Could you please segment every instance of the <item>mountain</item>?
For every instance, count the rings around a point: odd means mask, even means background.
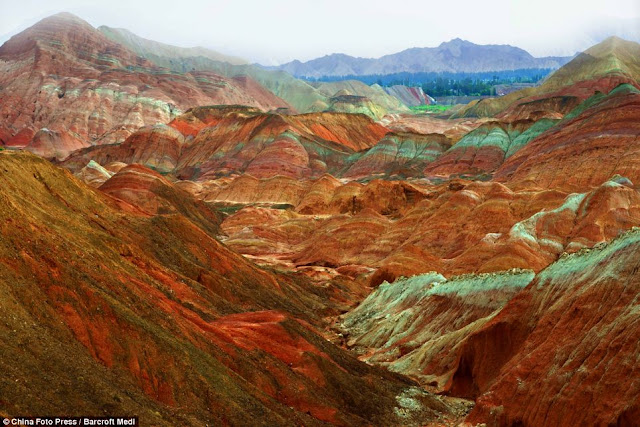
[[[178,73],[155,65],[124,46],[107,38],[81,19],[70,14],[62,13],[45,19],[13,37],[0,47],[0,115],[3,119],[0,125],[1,144],[17,147],[27,147],[35,136],[35,145],[29,149],[49,157],[63,158],[73,149],[94,144],[119,142],[140,126],[167,122],[184,110],[194,105],[223,104],[244,104],[266,110],[291,107],[286,103],[248,77],[227,78],[211,72],[194,72]]]
[[[355,76],[398,73],[403,72],[413,73],[422,72],[462,72],[469,73],[524,69],[557,69],[571,59],[570,57],[555,57],[535,58],[522,49],[507,45],[479,45],[460,39],[455,39],[434,48],[411,48],[398,53],[383,56],[379,58],[358,58],[343,54],[333,54],[305,62],[294,61],[275,67],[266,68],[283,70],[297,77],[316,78],[327,76]]]
[[[403,86],[385,90],[353,81],[305,83],[284,72],[219,61],[215,53],[158,44],[121,30],[97,29],[65,13],[44,20],[0,46],[0,312],[0,418],[61,413],[72,415],[137,414],[142,425],[423,426],[475,425],[506,426],[636,425],[640,412],[638,372],[638,257],[640,245],[640,84],[640,45],[612,38],[573,59],[538,86],[443,112],[410,114],[390,92],[410,102],[425,103],[425,94]],[[456,40],[442,49],[453,58],[470,48]]]
[[[152,63],[178,73],[197,72],[213,72],[229,78],[240,76],[248,76],[258,82],[277,96],[283,99],[296,110],[300,112],[318,111],[326,108],[328,104],[326,96],[319,93],[307,83],[281,71],[271,71],[249,64],[243,64],[236,60],[228,61],[207,50],[203,53],[200,49],[190,49],[180,48],[151,41],[138,36],[129,31],[111,28],[106,26],[100,26],[99,30],[104,36],[115,42],[120,43]]]
[[[110,39],[128,47],[132,51],[141,56],[151,59],[146,55],[158,58],[166,57],[179,58],[202,57],[215,61],[224,62],[234,65],[238,65],[247,64],[248,62],[242,58],[226,55],[203,47],[183,48],[166,44],[143,38],[136,35],[128,30],[120,28],[113,28],[106,26],[101,26],[96,29]]]
[[[486,99],[472,103],[458,112],[455,116],[478,117],[483,117],[500,115],[511,116],[515,113],[522,114],[524,110],[528,110],[536,105],[538,109],[545,98],[552,101],[560,97],[572,96],[577,100],[582,101],[599,92],[608,93],[619,85],[627,83],[633,85],[638,86],[640,79],[640,44],[632,41],[628,41],[615,37],[610,37],[580,54],[549,76],[541,85],[511,93],[502,97]]]

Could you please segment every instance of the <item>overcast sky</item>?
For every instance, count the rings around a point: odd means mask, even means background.
[[[431,47],[457,37],[481,44],[510,44],[526,49],[535,56],[568,55],[587,48],[610,35],[617,35],[640,42],[640,0],[437,0],[208,0],[171,1],[147,0],[0,0],[0,42],[47,16],[62,11],[74,13],[96,27],[102,25],[126,28],[146,38],[185,47],[201,45],[229,54],[239,55],[251,61],[272,64],[296,59],[305,60],[337,52],[364,57],[376,57],[414,47]]]

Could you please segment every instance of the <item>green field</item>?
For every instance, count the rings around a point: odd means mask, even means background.
[[[411,111],[415,112],[438,113],[444,113],[453,106],[451,105],[422,105],[418,106],[414,106],[410,107]]]

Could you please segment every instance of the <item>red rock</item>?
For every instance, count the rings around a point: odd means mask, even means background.
[[[352,165],[348,169],[342,176],[353,179],[366,178],[377,176],[409,177],[416,176],[422,176],[425,166],[434,161],[451,146],[451,141],[441,134],[418,135],[405,133],[401,134],[393,134],[388,134],[373,147],[368,150]]]
[[[483,422],[499,425],[518,423],[529,425],[551,424],[560,426],[609,424],[633,425],[637,414],[638,396],[634,363],[639,331],[632,320],[634,300],[637,292],[633,259],[637,256],[637,231],[620,238],[604,247],[563,258],[543,272],[480,331],[469,337],[462,350],[461,361],[467,367],[454,380],[471,382],[476,385],[481,393],[476,407],[467,420],[472,423]],[[501,355],[490,363],[479,355],[479,351]]]
[[[67,172],[33,155],[4,151],[0,153],[0,198],[0,228],[3,237],[0,249],[0,309],[12,313],[0,327],[2,342],[0,362],[4,380],[13,385],[0,390],[5,416],[19,415],[27,408],[44,413],[61,410],[67,413],[100,413],[106,405],[117,413],[136,413],[145,425],[251,424],[257,420],[270,424],[316,424],[324,420],[344,425],[364,424],[393,425],[455,416],[446,404],[416,388],[414,381],[362,363],[321,336],[316,328],[323,326],[317,312],[331,308],[330,298],[302,278],[262,270],[219,243],[196,216],[199,204],[174,188],[158,174],[139,166],[127,166],[102,186],[122,196],[126,188],[169,203],[174,210],[165,215],[160,208],[152,217],[86,186]],[[401,418],[395,411],[399,395],[414,394],[414,408]],[[27,389],[39,388],[42,399],[32,400]]]
[[[73,152],[89,146],[85,141],[65,131],[58,132],[43,128],[37,132],[24,148],[33,153],[49,159],[62,160],[66,158]]]
[[[0,49],[0,56],[3,65],[0,69],[0,95],[3,100],[0,110],[5,128],[12,137],[26,128],[36,129],[47,128],[57,132],[69,132],[85,143],[118,143],[141,126],[167,122],[183,110],[195,105],[220,104],[246,104],[269,110],[290,106],[248,78],[229,79],[209,72],[174,73],[155,66],[117,43],[111,41],[84,21],[69,14],[60,14],[45,19],[6,42]],[[14,140],[13,145],[26,145],[25,137]]]
[[[638,153],[635,144],[640,124],[637,113],[640,105],[640,96],[637,89],[629,86],[622,86],[605,96],[599,95],[600,100],[577,116],[566,121],[541,137],[534,140],[505,162],[496,173],[496,179],[508,183],[515,188],[559,188],[570,191],[582,191],[599,184],[615,174],[621,174],[634,181],[640,180],[640,174],[635,166]]]

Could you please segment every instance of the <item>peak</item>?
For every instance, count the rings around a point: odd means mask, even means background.
[[[83,20],[76,15],[75,15],[69,12],[60,12],[56,14],[54,14],[44,19],[57,19],[74,20],[78,20],[82,21]]]
[[[602,44],[613,43],[622,42],[626,42],[626,40],[614,35],[603,40]]]
[[[614,52],[619,53],[626,50],[633,51],[635,56],[640,47],[640,44],[635,42],[626,40],[616,36],[610,36],[598,44],[586,50],[585,53],[597,57]]]
[[[455,38],[451,40],[450,41],[441,43],[439,47],[454,46],[468,45],[472,45],[474,44],[466,40],[464,40],[460,38]]]
[[[591,49],[599,47],[614,47],[622,45],[636,45],[637,43],[630,41],[624,39],[617,36],[610,36],[594,46]]]
[[[73,14],[68,12],[62,12],[55,14],[43,19],[34,25],[39,27],[39,25],[53,22],[70,23],[75,23],[84,25],[91,26],[88,22]]]

